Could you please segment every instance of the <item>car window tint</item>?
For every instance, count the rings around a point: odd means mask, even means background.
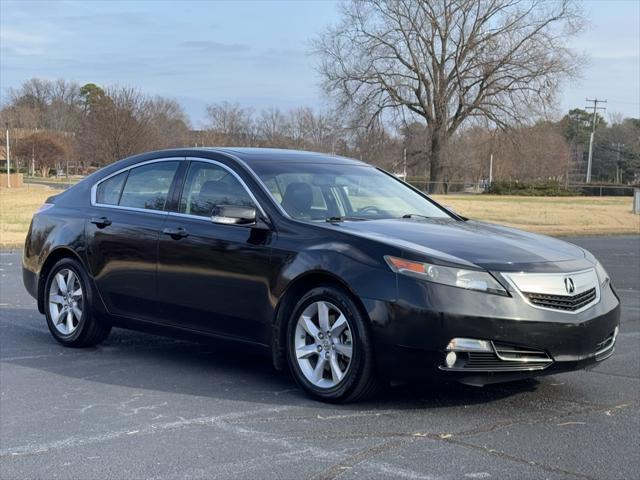
[[[303,183],[309,185],[312,198],[312,202],[310,208],[325,211],[327,210],[327,206],[322,189],[318,186],[313,184],[313,175],[304,173],[296,173],[292,174],[283,174],[279,176],[278,180],[286,196],[287,188],[292,184],[296,184]]]
[[[180,201],[179,212],[187,214],[206,217],[211,217],[215,207],[222,205],[246,206],[251,207],[255,204],[245,189],[235,177],[225,169],[217,165],[204,162],[192,162],[190,167]]]
[[[157,162],[134,168],[130,170],[121,197],[119,204],[121,206],[145,209],[158,210],[164,209],[170,187],[174,176],[178,166],[178,162]]]
[[[124,183],[127,177],[128,171],[125,171],[114,176],[98,184],[96,191],[96,204],[117,205],[121,194]]]
[[[342,216],[350,216],[368,220],[392,218],[405,218],[411,216],[452,219],[452,215],[427,198],[391,176],[370,166],[335,163],[326,163],[258,162],[252,168],[287,213],[294,218],[316,221],[324,221],[327,217]]]
[[[282,202],[282,194],[275,178],[276,177],[272,178],[271,178],[264,180],[264,184],[268,189],[272,195],[278,202]]]

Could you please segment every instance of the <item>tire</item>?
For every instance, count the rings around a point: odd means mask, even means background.
[[[53,337],[60,343],[69,347],[88,347],[97,345],[107,338],[112,326],[98,321],[92,313],[92,302],[95,297],[90,279],[81,263],[74,259],[64,258],[57,262],[51,269],[46,279],[43,295],[43,301],[47,325]]]
[[[381,384],[376,375],[373,345],[367,321],[351,297],[342,289],[329,285],[323,285],[309,291],[297,302],[287,326],[287,357],[290,369],[296,381],[306,393],[315,399],[333,403],[342,403],[360,401],[373,397],[380,389]],[[326,323],[322,324],[321,318],[327,318]],[[309,319],[313,325],[309,326]],[[333,334],[327,335],[330,330]]]

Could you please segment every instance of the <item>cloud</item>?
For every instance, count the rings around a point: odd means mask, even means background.
[[[0,43],[2,43],[2,47],[9,52],[21,55],[39,55],[43,54],[48,43],[45,37],[39,35],[16,30],[9,28],[2,28],[0,31]]]
[[[183,48],[204,53],[242,53],[250,51],[250,47],[248,45],[235,43],[229,44],[214,41],[198,40],[188,41],[182,42],[178,45]]]
[[[630,60],[637,59],[640,55],[640,51],[635,49],[623,50],[619,49],[615,50],[594,52],[591,54],[592,58],[599,60]]]
[[[95,13],[84,15],[68,15],[54,18],[55,22],[60,25],[65,25],[75,29],[86,28],[95,28],[98,24],[101,29],[110,28],[120,28],[125,29],[135,27],[148,27],[153,24],[153,17],[140,12],[128,11],[120,11],[122,12],[104,13]]]

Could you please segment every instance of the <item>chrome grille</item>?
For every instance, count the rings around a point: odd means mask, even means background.
[[[504,272],[500,274],[518,292],[527,303],[533,307],[548,310],[553,310],[570,314],[577,314],[589,308],[599,302],[600,296],[599,281],[595,269],[591,268],[586,270],[575,272],[552,273]]]
[[[583,292],[572,296],[543,294],[527,292],[523,292],[523,295],[534,305],[546,308],[568,311],[574,311],[586,306],[595,300],[597,296],[596,288],[595,287]]]

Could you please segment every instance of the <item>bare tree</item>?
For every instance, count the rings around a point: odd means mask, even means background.
[[[3,110],[3,117],[16,128],[47,130],[65,132],[73,132],[77,130],[82,114],[80,90],[78,84],[60,79],[55,81],[33,78],[26,81],[17,89],[8,89],[8,103]]]
[[[251,110],[242,107],[237,103],[225,102],[215,104],[208,106],[206,110],[207,118],[209,122],[208,131],[209,136],[215,145],[225,146],[238,145],[250,146],[254,144],[255,130],[253,118]]]
[[[444,178],[443,150],[454,133],[468,120],[482,116],[501,128],[523,121],[532,109],[539,111],[549,105],[560,83],[567,78],[576,75],[580,59],[566,47],[567,39],[579,32],[583,22],[580,6],[570,0],[550,1],[542,0],[351,0],[342,6],[342,20],[337,26],[331,27],[315,41],[314,49],[321,59],[319,69],[324,81],[324,87],[343,108],[372,109],[375,116],[389,109],[405,109],[426,122],[429,139],[430,178],[434,182]]]
[[[290,125],[286,115],[276,108],[271,108],[261,111],[257,125],[258,133],[265,147],[273,147],[286,148],[290,146]]]
[[[146,97],[136,90],[128,88],[111,88],[92,105],[84,121],[79,137],[80,148],[82,155],[92,163],[104,165],[125,157],[147,150],[150,142],[151,118],[151,103]]]
[[[44,131],[32,134],[18,143],[14,149],[14,154],[18,159],[22,160],[27,164],[33,162],[34,168],[38,170],[42,177],[47,177],[50,170],[60,164],[67,158],[70,153],[71,148],[67,139],[64,135],[57,133]]]
[[[153,149],[174,148],[188,145],[189,141],[190,123],[182,107],[174,100],[161,97],[156,97],[148,102],[149,126],[149,149]]]

